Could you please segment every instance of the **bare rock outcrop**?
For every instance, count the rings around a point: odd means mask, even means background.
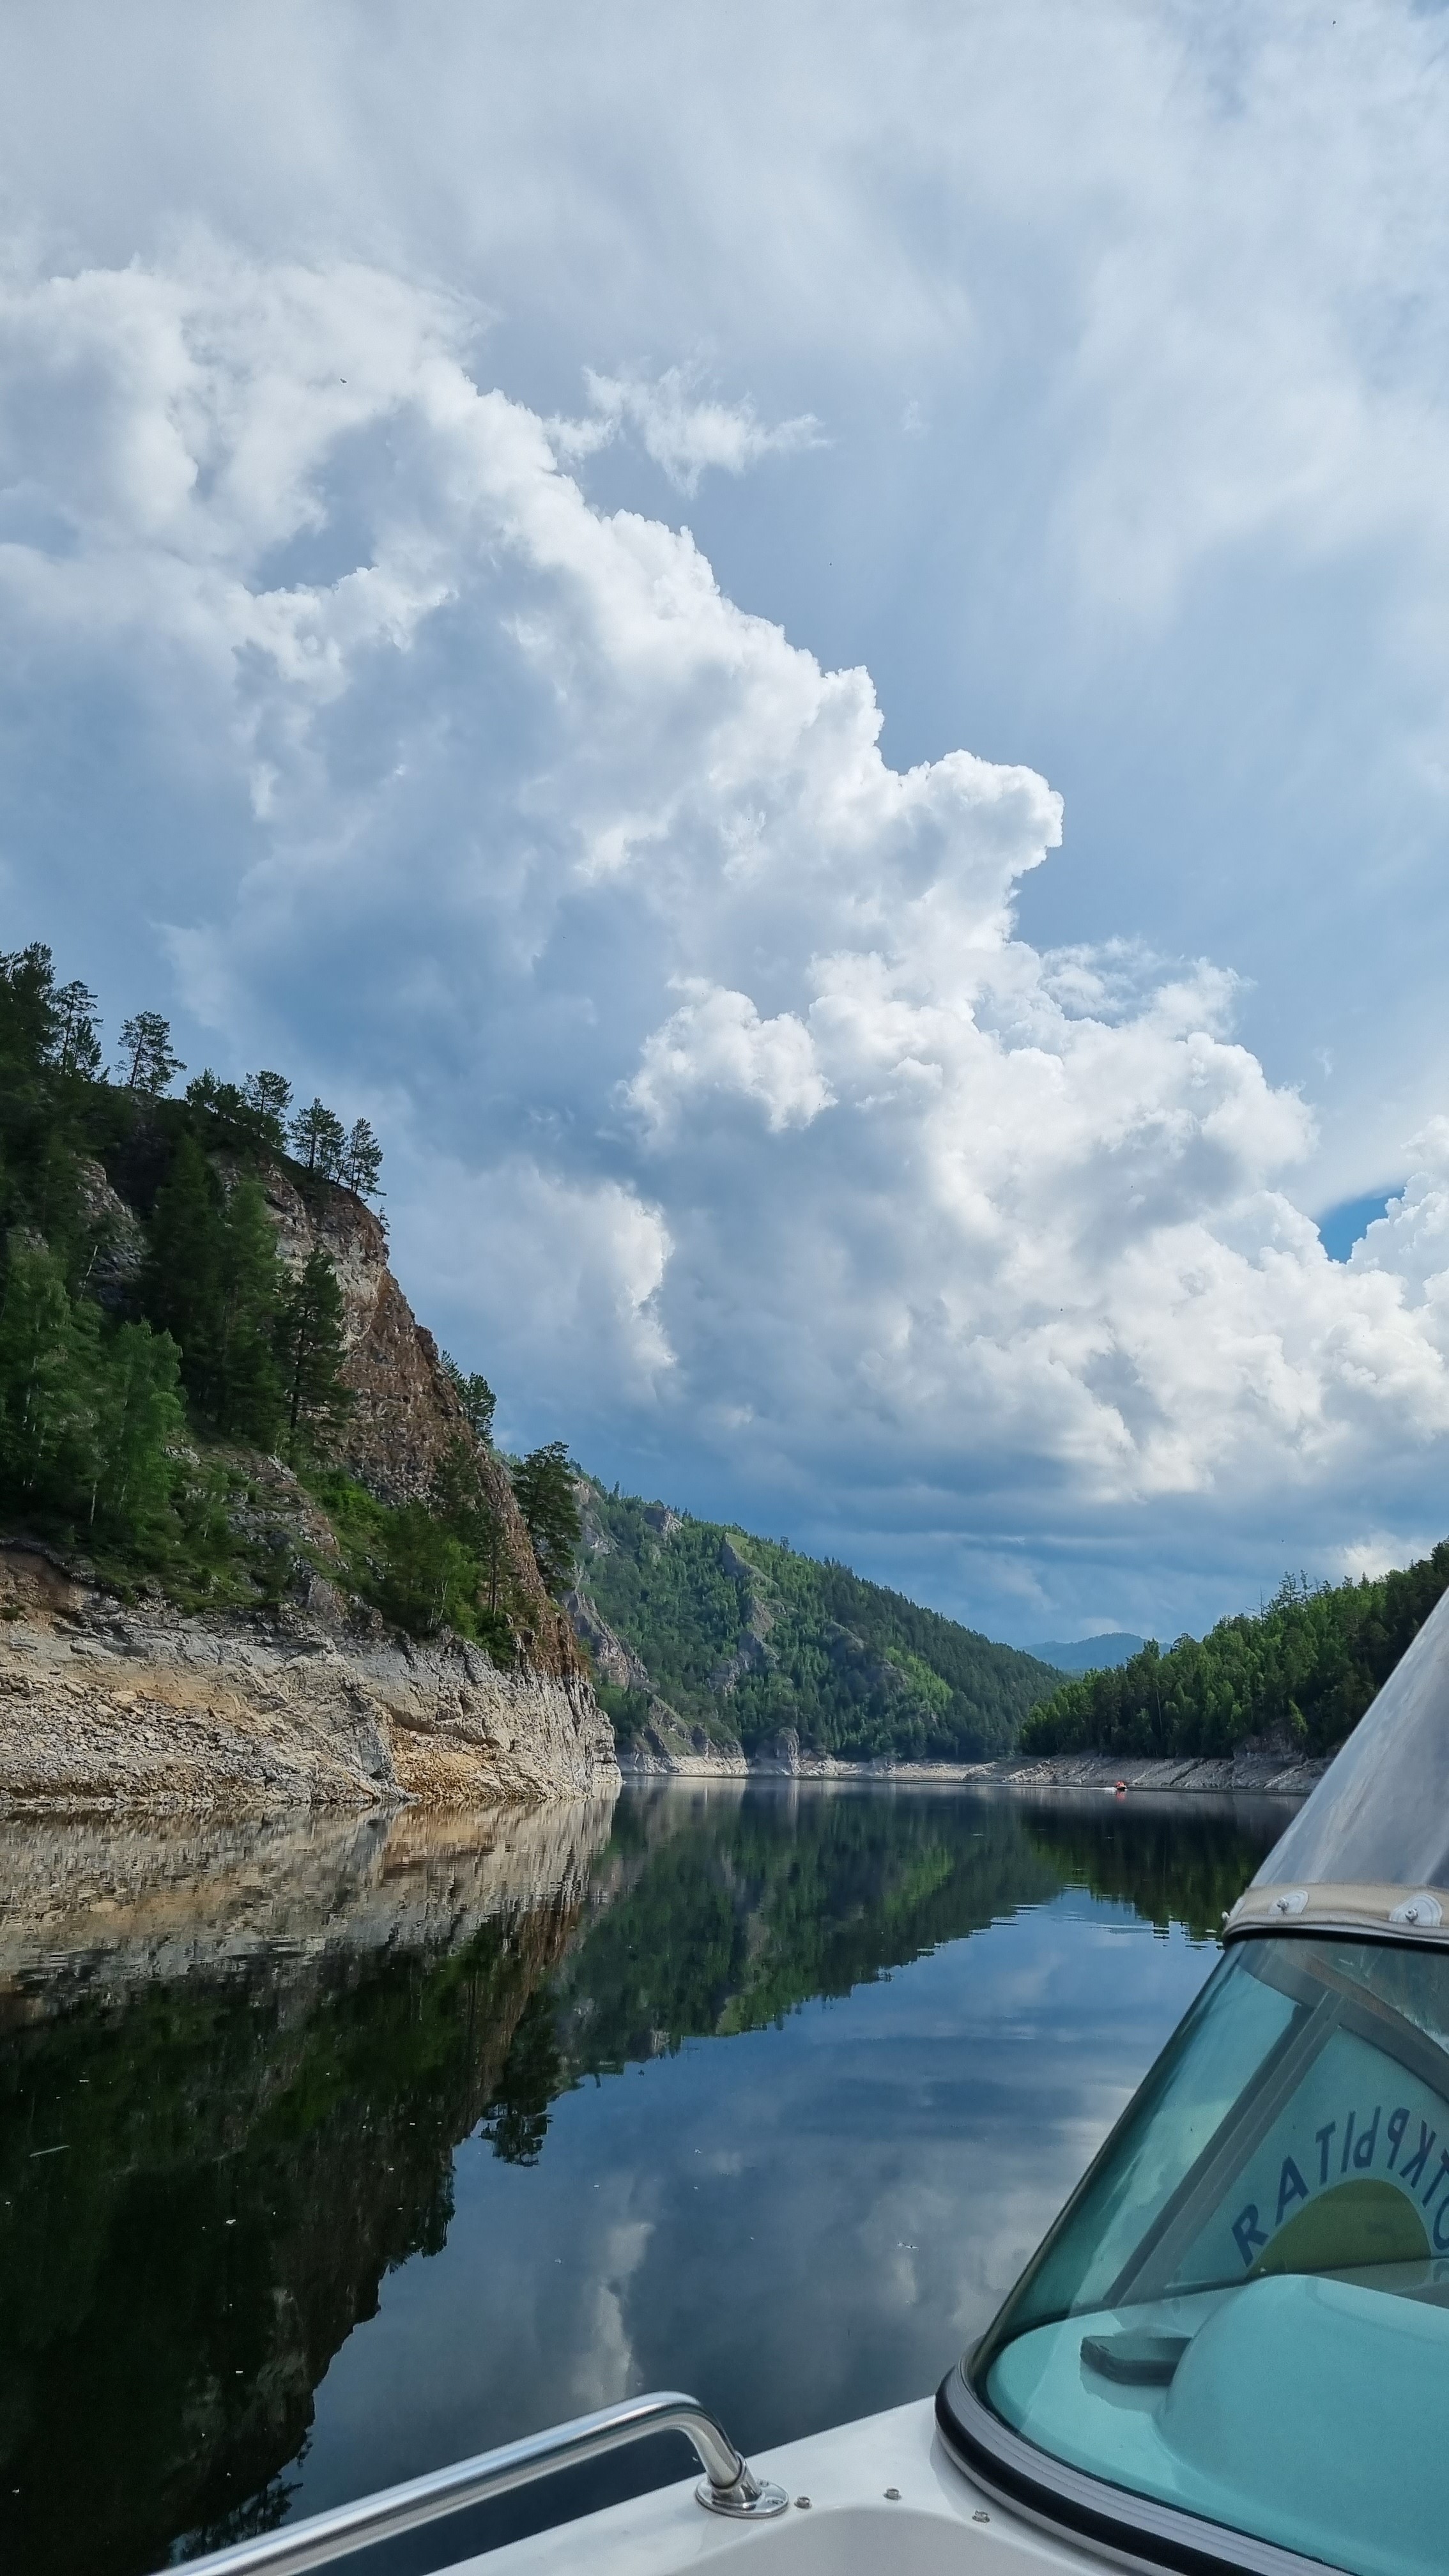
[[[79,1214],[92,1243],[88,1284],[103,1306],[123,1308],[144,1262],[144,1237],[135,1213],[114,1191],[100,1162],[84,1156],[77,1163]]]
[[[617,1754],[622,1774],[630,1779],[678,1775],[694,1778],[743,1778],[751,1767],[738,1740],[718,1737],[699,1724],[691,1723],[655,1694],[650,1698],[647,1718]]]
[[[586,1595],[574,1588],[566,1595],[564,1606],[572,1622],[575,1634],[589,1650],[595,1670],[603,1680],[614,1686],[649,1691],[652,1687],[646,1667],[633,1648],[619,1638]]]
[[[1297,1748],[1262,1738],[1246,1738],[1228,1756],[1124,1757],[1095,1753],[1030,1758],[1010,1757],[982,1768],[982,1774],[1024,1788],[1051,1787],[1114,1788],[1119,1781],[1126,1791],[1258,1792],[1277,1795],[1307,1796],[1328,1768],[1330,1757],[1307,1757]]]
[[[39,1551],[13,1544],[0,1549],[0,1813],[213,1810],[239,1814],[267,1809],[390,1806],[409,1800],[456,1806],[606,1794],[619,1784],[611,1730],[579,1668],[500,1670],[478,1649],[452,1637],[425,1644],[348,1627],[327,1584],[316,1610],[189,1618],[159,1600],[127,1607]]]
[[[1091,1753],[1032,1758],[1014,1755],[973,1762],[903,1760],[884,1756],[861,1761],[820,1753],[802,1744],[795,1728],[787,1726],[753,1747],[747,1758],[740,1746],[723,1745],[655,1701],[648,1725],[633,1742],[620,1748],[619,1759],[624,1776],[699,1778],[746,1775],[809,1781],[942,1782],[1031,1792],[1045,1789],[1140,1792],[1251,1793],[1306,1797],[1328,1767],[1328,1758],[1305,1758],[1299,1753],[1249,1738],[1231,1756],[1145,1759]]]
[[[395,1505],[428,1498],[438,1466],[452,1444],[462,1439],[473,1445],[506,1548],[524,1658],[532,1672],[574,1685],[584,1673],[570,1622],[545,1589],[505,1468],[487,1448],[475,1442],[433,1335],[419,1324],[388,1263],[387,1236],[380,1219],[352,1191],[326,1181],[306,1182],[276,1165],[260,1175],[285,1262],[298,1269],[315,1247],[324,1251],[333,1266],[343,1298],[346,1353],[341,1377],[351,1396],[351,1412],[335,1443],[339,1462],[383,1502]]]

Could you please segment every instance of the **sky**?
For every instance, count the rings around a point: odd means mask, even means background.
[[[1000,0],[1000,5],[500,5],[258,0],[243,13],[51,3],[0,34],[0,933],[97,986],[112,1038],[130,1010],[164,1010],[190,1072],[272,1066],[383,1135],[394,1263],[423,1320],[494,1384],[511,1445],[559,1436],[601,1477],[844,1559],[1014,1643],[1119,1628],[1167,1637],[1259,1600],[1287,1569],[1333,1578],[1402,1562],[1443,1535],[1449,1436],[1449,877],[1448,15],[1427,6]]]

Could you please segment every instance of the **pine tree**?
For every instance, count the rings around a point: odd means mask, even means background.
[[[273,1158],[287,1152],[288,1136],[285,1112],[290,1099],[290,1087],[282,1076],[269,1072],[248,1076],[243,1086],[224,1080],[208,1068],[186,1087],[186,1104],[204,1119],[207,1139],[249,1157]]]
[[[136,1542],[158,1535],[170,1516],[176,1473],[171,1451],[184,1429],[184,1409],[177,1391],[180,1355],[169,1336],[152,1334],[144,1324],[124,1323],[100,1346],[96,1378],[95,1451],[89,1518],[100,1516]]]
[[[82,981],[72,981],[55,993],[57,1020],[55,1043],[55,1062],[61,1074],[93,1081],[101,1078],[102,1052],[99,1036],[98,997]]]
[[[475,1439],[460,1435],[449,1444],[434,1473],[431,1495],[432,1513],[440,1525],[467,1551],[472,1570],[469,1607],[474,1614],[471,1624],[496,1647],[511,1646],[511,1632],[507,1612],[512,1593],[503,1522]],[[459,1602],[450,1613],[459,1625]]]
[[[0,1187],[0,1225],[32,1227],[58,1250],[77,1232],[77,1148],[82,1142],[73,1087],[57,1080],[65,1017],[56,992],[50,949],[37,942],[24,949],[0,956],[0,1146],[4,1167]]]
[[[277,1333],[284,1292],[276,1236],[261,1186],[252,1178],[242,1178],[232,1190],[223,1219],[222,1266],[223,1295],[218,1320],[214,1405],[220,1429],[263,1450],[273,1450],[289,1410],[277,1356]]]
[[[419,1502],[412,1502],[392,1516],[386,1542],[387,1570],[383,1588],[383,1605],[389,1616],[413,1634],[432,1634],[445,1625],[469,1626],[476,1603],[479,1571],[476,1560],[461,1540]]]
[[[340,1120],[315,1097],[313,1102],[293,1119],[290,1132],[294,1154],[309,1172],[315,1171],[320,1177],[332,1179],[340,1172],[346,1147],[346,1136]]]
[[[274,1071],[262,1070],[247,1077],[243,1086],[246,1103],[254,1119],[259,1143],[279,1154],[285,1152],[287,1144],[287,1115],[292,1099],[291,1085],[284,1076]]]
[[[347,1136],[340,1164],[340,1176],[345,1184],[363,1198],[370,1198],[378,1192],[383,1151],[367,1120],[359,1118],[353,1125]]]
[[[172,1048],[169,1023],[156,1012],[142,1011],[122,1023],[121,1038],[125,1054],[122,1078],[125,1087],[133,1093],[155,1099],[166,1091],[177,1074],[186,1068]]]
[[[314,1249],[282,1298],[277,1331],[277,1350],[281,1367],[290,1440],[294,1450],[304,1432],[331,1427],[342,1419],[351,1401],[338,1379],[345,1352],[343,1298],[331,1263],[319,1247]]]
[[[0,954],[0,1089],[7,1093],[17,1081],[32,1083],[42,1067],[54,1061],[60,1029],[60,1013],[55,992],[52,953],[43,943],[33,943],[23,950]]]
[[[496,1398],[486,1378],[476,1372],[466,1374],[445,1351],[441,1356],[442,1366],[459,1399],[465,1417],[477,1440],[487,1447],[492,1445]]]
[[[14,1498],[26,1504],[51,1505],[83,1483],[90,1460],[90,1339],[99,1322],[98,1311],[89,1309],[95,1326],[76,1328],[63,1270],[53,1255],[36,1244],[12,1244],[0,1312],[0,1481]]]
[[[188,1391],[207,1414],[216,1414],[225,1334],[227,1233],[221,1185],[193,1136],[183,1134],[152,1215],[148,1255],[141,1279],[141,1300],[146,1317],[171,1334],[182,1350],[182,1376]]]
[[[511,1467],[512,1485],[547,1589],[558,1599],[574,1581],[575,1557],[583,1526],[576,1490],[576,1473],[563,1440],[545,1444]]]

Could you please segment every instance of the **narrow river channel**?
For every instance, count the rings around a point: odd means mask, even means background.
[[[1292,1811],[1272,1801],[758,1783],[628,1789],[616,1804],[480,1818],[0,1826],[0,2554],[13,2576],[131,2576],[648,2387],[686,2387],[712,2407],[747,2451],[928,2392],[989,2315],[1217,1956],[1215,1928]],[[472,2518],[472,2548],[688,2466],[667,2447]],[[368,2557],[369,2576],[398,2576],[462,2552],[456,2531]]]

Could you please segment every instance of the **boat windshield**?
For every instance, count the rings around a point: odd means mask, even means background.
[[[989,2412],[1042,2453],[1129,2492],[1362,2576],[1441,2576],[1449,2495],[1443,2412],[1449,2381],[1449,1950],[1301,1935],[1247,1939],[1230,1949],[966,2369],[970,2386]]]
[[[1449,1886],[1449,1726],[1445,1722],[1449,1667],[1449,1596],[1420,1633],[1392,1677],[1268,1857],[1254,1884],[1391,1883],[1403,1888]]]

